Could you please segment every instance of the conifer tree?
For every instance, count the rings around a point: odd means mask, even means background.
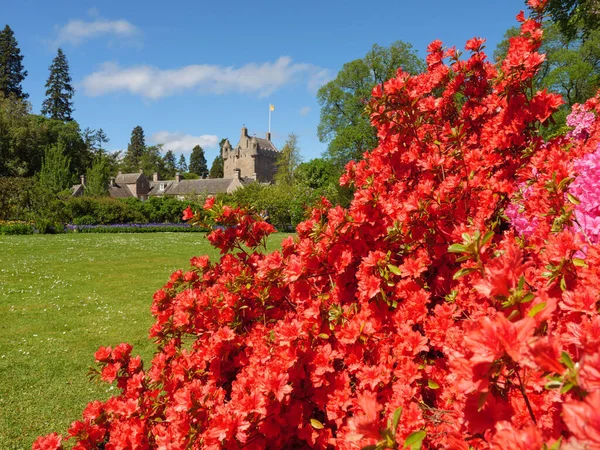
[[[200,145],[196,145],[193,149],[190,158],[189,171],[203,177],[208,176],[209,172],[205,155],[204,151]]]
[[[110,177],[110,168],[109,157],[102,155],[98,155],[94,160],[92,166],[87,170],[86,177],[86,183],[84,189],[85,195],[98,197],[108,195],[108,189]]]
[[[143,128],[140,126],[136,126],[132,131],[130,142],[128,146],[127,152],[124,158],[124,165],[126,170],[137,171],[139,168],[140,159],[144,154],[146,150],[145,140]]]
[[[22,63],[23,57],[20,52],[17,41],[11,28],[7,24],[4,29],[0,32],[0,90],[7,98],[11,93],[20,99],[26,99],[29,95],[23,92],[21,84],[28,73],[24,68]]]
[[[188,171],[188,167],[185,156],[184,154],[181,154],[178,164],[178,170],[183,173],[187,172]]]
[[[102,128],[98,129],[95,136],[98,143],[98,151],[102,153],[104,149],[103,150],[102,144],[110,142],[110,140]]]
[[[209,174],[210,179],[211,178],[223,178],[224,176],[224,161],[222,155],[223,154],[218,154],[213,161]]]
[[[172,178],[177,170],[177,163],[175,155],[173,151],[172,150],[168,150],[165,155],[164,157],[165,175],[167,178]]]
[[[67,155],[65,147],[63,143],[58,143],[48,147],[45,152],[42,166],[38,176],[40,186],[47,192],[56,193],[68,188],[71,180],[70,169],[71,160]]]
[[[51,118],[64,121],[71,121],[74,109],[72,100],[74,93],[74,89],[71,84],[72,80],[70,75],[68,62],[61,48],[59,48],[57,54],[49,68],[50,73],[47,81],[45,85],[46,89],[46,98],[43,103],[41,113]]]

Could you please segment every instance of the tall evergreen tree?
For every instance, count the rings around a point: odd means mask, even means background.
[[[209,177],[212,178],[223,178],[224,176],[224,161],[221,153],[219,153],[214,159],[209,173]]]
[[[182,153],[179,159],[178,166],[179,173],[180,172],[184,173],[188,171],[188,167],[184,153],[183,155]]]
[[[172,178],[177,170],[177,163],[175,155],[172,150],[168,150],[165,155],[164,158],[165,177]]]
[[[98,143],[98,151],[102,153],[104,149],[102,148],[103,143],[107,143],[111,141],[110,140],[102,128],[101,128],[96,131],[96,140]]]
[[[128,171],[137,171],[139,168],[140,158],[144,155],[146,148],[143,128],[140,126],[136,126],[132,131],[130,142],[128,146],[127,152],[124,158],[124,169]]]
[[[189,171],[198,175],[202,177],[208,176],[209,172],[205,155],[203,150],[201,146],[197,145],[193,148],[190,158]]]
[[[70,75],[68,62],[61,48],[58,48],[57,54],[49,68],[50,73],[47,81],[45,85],[46,89],[46,98],[43,103],[41,113],[51,118],[64,121],[71,121],[74,109],[72,100],[74,93],[74,89],[71,84],[72,80]]]
[[[22,63],[23,57],[20,52],[17,41],[11,28],[7,24],[4,29],[0,33],[0,90],[7,98],[11,93],[20,99],[26,99],[29,95],[23,92],[21,84],[28,73],[24,68]]]

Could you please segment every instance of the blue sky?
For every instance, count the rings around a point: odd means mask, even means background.
[[[486,37],[489,56],[509,26],[516,25],[515,16],[524,6],[523,0],[425,0],[418,2],[403,0],[383,0],[372,2],[350,0],[258,1],[182,1],[128,0],[95,2],[71,0],[23,0],[12,4],[10,10],[3,9],[0,21],[11,26],[19,43],[29,75],[23,83],[35,113],[40,111],[49,67],[59,45],[68,58],[76,90],[74,117],[82,127],[103,128],[111,140],[107,146],[111,151],[126,148],[133,127],[140,125],[144,128],[147,143],[165,143],[165,148],[188,155],[195,144],[203,145],[210,164],[217,153],[219,139],[227,136],[235,146],[243,123],[251,133],[262,137],[267,130],[269,103],[275,104],[272,120],[273,140],[280,149],[288,134],[294,131],[299,137],[299,144],[304,160],[320,156],[327,146],[316,137],[320,109],[315,97],[318,87],[335,76],[344,63],[364,56],[374,43],[387,46],[398,39],[411,43],[421,58],[431,40],[441,39],[445,45],[461,47],[473,36]]]

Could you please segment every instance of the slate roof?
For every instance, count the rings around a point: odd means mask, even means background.
[[[226,193],[229,186],[233,180],[231,179],[198,179],[194,180],[182,180],[178,183],[174,183],[165,190],[165,195],[181,195],[200,194],[204,193],[209,194]]]
[[[124,198],[133,197],[133,195],[126,184],[120,185],[116,184],[118,185],[110,186],[109,187],[109,193],[111,197],[116,198]]]
[[[272,142],[266,139],[256,137],[257,142],[258,140],[258,145],[259,149],[277,151],[276,147],[274,146]]]
[[[135,184],[138,180],[144,174],[137,172],[139,173],[134,173],[118,174],[116,178],[115,179],[116,184]]]
[[[78,185],[73,185],[71,188],[72,196],[77,197],[83,195],[84,187],[82,184],[76,184]]]
[[[156,196],[163,195],[168,191],[172,184],[176,183],[176,180],[161,180],[157,181],[149,181],[150,190],[149,191],[149,195],[152,196]],[[160,190],[160,184],[164,184],[165,188],[162,190]]]

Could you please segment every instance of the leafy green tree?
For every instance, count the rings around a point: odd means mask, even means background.
[[[600,29],[600,2],[597,0],[549,0],[545,10],[559,26],[563,34],[573,38],[581,32],[585,35],[595,30]]]
[[[41,113],[53,119],[65,121],[72,121],[73,105],[72,99],[74,95],[74,89],[71,84],[72,80],[70,74],[68,62],[61,48],[58,48],[57,54],[49,68],[50,73],[46,85],[46,98],[43,103]]]
[[[188,171],[188,167],[185,156],[184,154],[181,154],[177,165],[178,170],[180,173],[184,173]]]
[[[143,154],[140,158],[139,163],[139,167],[147,174],[152,174],[156,172],[163,178],[165,174],[165,165],[164,160],[161,154],[162,152],[162,144],[154,145],[147,147]]]
[[[82,133],[82,137],[86,147],[90,153],[95,153],[98,151],[97,140],[97,130],[92,129],[86,126]]]
[[[163,158],[164,162],[165,178],[169,179],[172,178],[177,171],[177,164],[175,155],[172,150],[168,150]]]
[[[340,173],[348,161],[362,159],[363,152],[373,149],[377,144],[376,133],[365,111],[374,85],[383,83],[394,75],[400,66],[405,72],[413,74],[421,72],[425,66],[424,62],[419,58],[408,43],[397,41],[388,48],[374,45],[365,57],[345,64],[334,79],[320,88],[317,95],[321,110],[320,122],[317,130],[320,141],[329,143],[325,156],[333,160]]]
[[[223,157],[221,153],[220,153],[214,158],[209,174],[210,179],[211,178],[223,178],[224,176],[224,162]]]
[[[205,155],[203,150],[201,146],[195,145],[190,156],[189,171],[197,174],[201,177],[208,176],[209,172]]]
[[[129,145],[123,161],[123,169],[126,171],[137,171],[139,168],[140,160],[146,150],[145,138],[143,128],[140,126],[136,126],[132,131]]]
[[[84,191],[85,195],[97,197],[108,195],[108,187],[111,174],[111,165],[108,157],[104,155],[100,154],[94,158],[94,160],[91,167],[87,170]]]
[[[323,158],[316,158],[306,162],[299,164],[294,174],[296,182],[306,186],[312,189],[320,189],[338,181],[337,171],[331,161]]]
[[[50,146],[46,149],[41,169],[38,175],[38,183],[45,191],[56,194],[68,188],[71,184],[70,159],[67,155],[64,144],[60,142]]]
[[[0,90],[6,98],[11,94],[20,99],[26,99],[29,95],[23,92],[21,84],[24,79],[28,74],[24,68],[22,63],[23,57],[18,46],[18,43],[11,28],[7,24],[4,29],[0,32]]]
[[[14,96],[5,97],[0,92],[0,176],[31,176],[40,169],[43,155],[43,150],[39,145],[41,130],[34,126],[29,103]]]
[[[276,167],[275,182],[280,185],[289,186],[293,184],[295,171],[298,165],[301,161],[301,157],[297,142],[298,138],[296,134],[291,133],[280,152],[280,154],[276,162]]]

